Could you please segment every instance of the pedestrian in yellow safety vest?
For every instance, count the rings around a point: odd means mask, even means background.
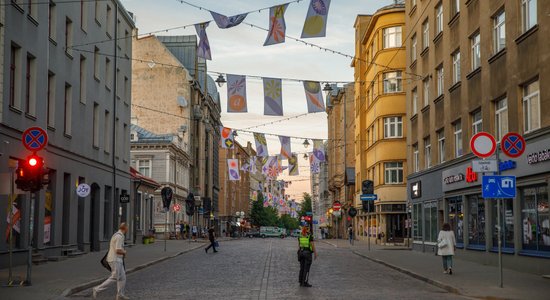
[[[312,262],[312,253],[317,260],[317,254],[314,243],[313,236],[310,234],[308,226],[303,226],[301,234],[298,240],[299,242],[298,259],[300,263],[300,269],[299,278],[300,286],[305,287],[311,287],[312,285],[308,283],[309,276],[309,272]]]

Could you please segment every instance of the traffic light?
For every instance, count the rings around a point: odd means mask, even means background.
[[[186,207],[186,213],[188,216],[192,216],[194,213],[195,208],[194,199],[194,195],[193,193],[189,193],[185,201]]]
[[[365,180],[363,181],[362,182],[362,194],[374,194],[374,190],[373,181],[369,180]]]
[[[25,191],[36,192],[42,189],[43,185],[49,183],[49,172],[44,167],[44,159],[36,154],[32,154],[24,160],[19,160],[19,165],[16,171],[17,178],[15,182],[19,190]]]

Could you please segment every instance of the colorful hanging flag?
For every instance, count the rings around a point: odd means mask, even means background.
[[[308,112],[309,113],[323,112],[325,109],[321,86],[319,82],[309,81],[304,81],[304,85],[307,102]]]
[[[282,83],[281,79],[271,78],[263,78],[264,100],[264,115],[277,116],[283,116],[282,91]]]
[[[220,130],[221,138],[220,142],[223,149],[233,149],[234,147],[234,136],[233,131],[232,129],[221,126],[220,125]]]
[[[242,171],[246,172],[250,172],[250,165],[247,163],[243,163],[240,169]]]
[[[284,15],[288,6],[288,2],[287,4],[281,4],[283,5],[274,6],[270,8],[270,15],[269,19],[270,23],[269,28],[269,32],[264,45],[265,46],[281,43],[285,42],[286,30],[286,25]]]
[[[311,153],[309,154],[310,164],[310,170],[312,174],[316,174],[320,173],[320,162],[314,157],[313,153]]]
[[[322,140],[313,140],[313,156],[315,160],[315,162],[324,162],[326,159],[324,147],[323,142]]]
[[[239,160],[237,159],[227,159],[228,166],[229,180],[232,181],[238,181],[240,180],[239,165]]]
[[[206,32],[206,28],[208,27],[209,23],[210,22],[206,22],[204,23],[197,24],[196,23],[195,28],[199,37],[199,44],[197,48],[197,56],[208,60],[212,60],[211,55],[211,51],[210,46]]]
[[[227,104],[227,113],[243,113],[247,112],[246,86],[246,76],[229,74],[227,76],[227,95],[228,99]]]
[[[326,31],[327,21],[330,3],[330,0],[311,0],[306,18],[301,36],[301,38],[305,38],[326,37]]]
[[[290,158],[292,154],[291,149],[291,141],[290,137],[284,136],[279,136],[280,141],[281,145],[281,150],[280,152],[281,158],[285,159],[289,159]]]
[[[225,29],[237,26],[243,22],[247,16],[247,13],[231,16],[227,16],[211,11],[210,12],[211,14],[218,27],[221,29]]]
[[[254,137],[256,146],[256,152],[257,156],[262,157],[267,157],[269,156],[268,152],[267,143],[265,136],[265,134],[261,133],[253,133]]]
[[[257,170],[257,157],[255,156],[251,156],[249,159],[249,172],[253,174],[256,174]]]

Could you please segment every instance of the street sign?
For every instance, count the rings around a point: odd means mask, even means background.
[[[340,210],[336,211],[338,210],[334,210],[332,213],[334,217],[339,217],[341,216],[341,212]]]
[[[472,170],[477,173],[498,172],[498,165],[497,160],[489,159],[485,160],[473,160],[472,163]]]
[[[520,156],[524,153],[526,144],[523,137],[517,133],[508,133],[502,138],[500,146],[503,153],[510,157],[515,158]]]
[[[198,212],[200,215],[204,214],[204,209],[201,207],[199,207]]]
[[[179,204],[175,203],[173,206],[174,213],[175,212],[179,212],[181,210],[181,206]]]
[[[339,201],[335,201],[333,204],[333,209],[334,211],[338,211],[340,210],[342,206],[340,202]]]
[[[364,194],[360,195],[360,200],[363,201],[374,201],[378,199],[377,196],[377,194]]]
[[[85,183],[82,183],[78,185],[76,192],[79,197],[87,197],[90,193],[91,189],[89,185]]]
[[[130,201],[130,195],[126,194],[121,194],[120,197],[120,203],[129,203]]]
[[[489,157],[495,153],[496,147],[496,141],[494,137],[488,133],[484,132],[480,132],[471,137],[470,143],[470,147],[473,153],[477,156],[481,158],[485,158]]]
[[[42,149],[47,145],[48,141],[48,136],[45,130],[39,127],[30,127],[23,132],[22,138],[22,142],[25,148],[30,151],[34,152],[38,151]]]
[[[512,198],[516,197],[516,176],[483,176],[482,181],[482,198]]]
[[[313,213],[308,211],[307,213],[306,211],[306,215],[311,216],[313,215]]]

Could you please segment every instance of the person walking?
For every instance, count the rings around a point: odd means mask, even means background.
[[[298,258],[300,263],[299,282],[301,287],[313,287],[309,282],[309,272],[312,262],[312,254],[314,254],[314,258],[317,259],[317,254],[314,242],[313,236],[310,234],[308,226],[303,226],[301,234],[297,241],[299,241]]]
[[[351,245],[353,245],[353,229],[351,223],[348,227],[348,236],[350,244]]]
[[[456,245],[456,241],[454,233],[451,229],[450,224],[444,223],[442,229],[438,234],[437,244],[438,248],[437,253],[438,255],[442,256],[443,265],[444,273],[452,275],[453,257],[455,253]]]
[[[213,248],[213,252],[215,253],[217,252],[215,242],[216,244],[215,238],[214,229],[212,226],[208,231],[208,236],[210,243],[210,245],[209,246],[205,248],[205,252],[208,253],[208,250],[211,248]]]
[[[183,220],[180,220],[179,227],[180,235],[180,239],[184,240],[184,237],[185,225]]]
[[[124,258],[127,253],[124,247],[125,234],[128,232],[128,228],[126,223],[120,223],[118,232],[114,233],[110,241],[110,247],[107,256],[107,261],[111,269],[111,276],[98,286],[92,289],[92,298],[97,299],[97,294],[105,290],[112,283],[117,283],[117,289],[116,300],[124,300],[129,299],[125,294],[126,277],[124,263]]]
[[[197,235],[197,226],[193,226],[192,229],[192,233],[193,241],[195,241],[196,243]]]

